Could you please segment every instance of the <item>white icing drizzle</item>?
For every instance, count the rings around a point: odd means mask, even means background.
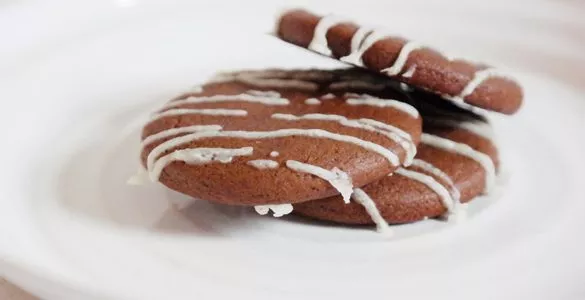
[[[126,183],[128,185],[137,186],[141,186],[148,182],[149,182],[148,173],[142,166],[140,166],[137,171],[135,175],[133,175],[129,178],[128,179]]]
[[[321,104],[321,101],[319,99],[315,98],[309,98],[307,99],[306,99],[304,103],[308,105],[317,105]]]
[[[407,84],[402,82],[400,82],[399,85],[401,90],[405,92],[411,92],[415,89],[413,88]]]
[[[314,165],[308,164],[293,160],[286,160],[286,166],[294,171],[311,174],[327,181],[340,193],[345,203],[349,203],[350,198],[353,192],[353,187],[352,180],[349,175],[336,167],[331,170],[327,170],[323,168]]]
[[[277,157],[281,154],[280,153],[276,151],[271,151],[269,155],[272,157]]]
[[[338,134],[319,129],[281,129],[273,131],[202,131],[176,137],[168,140],[155,147],[149,154],[147,158],[147,168],[151,174],[151,178],[159,178],[153,175],[153,168],[157,160],[160,155],[178,146],[206,138],[229,138],[256,139],[275,138],[291,136],[304,136],[314,138],[325,138],[339,142],[343,142],[355,145],[376,153],[384,157],[393,165],[397,165],[398,159],[396,155],[391,151],[380,145],[351,136]]]
[[[195,85],[191,87],[187,92],[188,93],[199,93],[203,92],[203,87],[200,85]]]
[[[222,116],[247,116],[248,112],[246,110],[234,109],[169,109],[169,110],[158,113],[152,115],[149,121],[150,122],[169,116],[188,115],[199,115]]]
[[[273,217],[281,217],[285,215],[289,214],[293,211],[293,207],[292,204],[270,204],[268,205],[258,205],[254,206],[255,211],[260,215],[264,215],[268,214],[271,209],[273,212]]]
[[[408,114],[414,118],[418,118],[419,114],[417,110],[412,106],[406,103],[391,99],[384,99],[372,97],[362,97],[358,98],[351,98],[346,100],[347,105],[366,105],[378,107],[391,107],[399,110],[404,112]]]
[[[378,232],[383,233],[388,235],[392,233],[390,227],[386,221],[381,215],[375,203],[368,194],[359,188],[355,188],[352,197],[352,199],[364,207],[366,211],[370,216],[372,220],[376,225]]]
[[[330,29],[344,20],[339,17],[334,15],[329,15],[322,18],[321,19],[316,26],[313,35],[313,37],[307,48],[314,51],[327,56],[331,56],[331,51],[328,46],[328,42],[326,36],[329,30]]]
[[[327,99],[332,99],[336,97],[335,94],[331,93],[327,93],[329,94],[326,94],[320,97],[322,99],[329,100]]]
[[[364,27],[360,27],[354,34],[352,37],[350,47],[350,53],[352,53],[359,50],[360,47],[367,35],[373,31],[373,29],[372,28]]]
[[[277,161],[265,159],[259,159],[255,160],[252,160],[247,162],[247,164],[254,167],[258,169],[273,169],[278,167],[279,165],[279,163]]]
[[[383,90],[386,86],[385,84],[379,84],[368,82],[361,80],[345,80],[347,81],[343,81],[335,82],[330,84],[329,87],[332,90],[355,89],[362,89],[374,91],[379,91]]]
[[[413,41],[409,41],[402,47],[400,51],[398,56],[393,65],[380,71],[385,73],[390,76],[394,76],[399,74],[403,69],[406,63],[411,52],[412,52],[423,47],[420,43]]]
[[[352,52],[347,56],[341,58],[341,62],[342,61],[353,64],[357,66],[363,66],[363,62],[362,57],[365,52],[377,42],[384,39],[388,37],[387,34],[377,30],[373,30],[369,35],[363,34],[364,39],[363,42],[355,42],[360,45],[357,49],[352,49]],[[363,35],[360,31],[360,36],[358,38]],[[356,33],[356,35],[359,31],[359,29]]]
[[[414,63],[407,71],[402,74],[402,77],[407,78],[412,78],[413,75],[416,70],[416,66]]]
[[[495,180],[495,165],[489,156],[481,152],[475,150],[468,145],[437,136],[425,133],[421,134],[421,142],[430,146],[465,156],[476,161],[481,165],[485,172],[485,186],[484,193],[489,192],[493,187]]]
[[[288,114],[274,113],[271,118],[291,121],[306,120],[329,121],[337,122],[343,126],[361,129],[381,134],[403,147],[407,154],[407,158],[405,164],[410,164],[410,161],[416,153],[416,148],[409,134],[393,126],[375,120],[364,118],[357,120],[351,120],[341,115],[327,114],[309,114],[298,116]],[[394,165],[399,164],[398,159],[394,163]]]
[[[278,92],[274,91],[264,91],[254,90],[250,90],[245,93],[255,96],[264,97],[276,98],[280,98],[281,96],[282,95]]]
[[[146,137],[141,144],[143,147],[157,140],[176,135],[180,134],[197,132],[200,131],[218,131],[222,129],[222,126],[218,125],[194,125],[192,126],[181,127],[168,129]]]
[[[261,91],[248,91],[248,92],[236,95],[219,95],[196,97],[190,97],[183,99],[169,102],[162,108],[168,108],[175,107],[186,104],[212,103],[227,102],[243,102],[258,103],[266,105],[274,105],[278,106],[291,104],[289,100],[284,98],[280,98],[280,94],[274,96],[273,92],[260,92],[265,94],[259,95],[258,93]],[[256,95],[255,95],[250,92],[256,92]]]
[[[150,177],[152,181],[157,181],[163,169],[170,163],[174,161],[183,161],[188,164],[197,165],[205,164],[216,161],[222,163],[230,163],[235,156],[247,156],[253,154],[253,147],[243,147],[235,149],[225,148],[192,148],[177,150],[158,159],[149,170],[150,170]]]
[[[457,97],[463,99],[468,96],[472,94],[483,82],[490,78],[498,76],[505,77],[499,70],[492,68],[481,70],[475,73],[473,78],[464,88]]]
[[[421,169],[439,178],[448,185],[453,202],[454,206],[457,206],[460,200],[460,191],[455,185],[453,181],[450,176],[432,164],[426,161],[419,159],[414,159],[412,165]]]
[[[447,210],[447,214],[453,213],[454,209],[454,201],[451,196],[448,190],[441,184],[432,177],[423,173],[418,172],[401,168],[394,171],[396,175],[397,174],[420,182],[424,184],[437,194],[440,198],[443,204]]]

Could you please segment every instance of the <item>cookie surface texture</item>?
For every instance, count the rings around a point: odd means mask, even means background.
[[[411,166],[398,169],[391,175],[359,189],[353,194],[351,203],[346,204],[338,197],[331,197],[326,199],[311,201],[294,205],[294,213],[317,219],[347,224],[371,224],[381,222],[387,222],[391,224],[405,223],[442,216],[449,217],[461,212],[461,203],[467,203],[483,193],[488,193],[493,186],[498,162],[498,153],[493,141],[493,134],[489,124],[477,119],[458,119],[425,116],[425,127],[415,160]],[[374,205],[374,213],[364,207]],[[383,219],[376,222],[376,214]]]
[[[381,91],[380,85],[351,70],[318,71],[314,70],[286,71],[280,70],[238,72],[221,74],[208,83],[172,100],[152,116],[142,133],[142,161],[151,180],[158,181],[172,189],[199,199],[234,205],[252,205],[297,203],[341,194],[348,202],[354,188],[378,180],[413,159],[422,129],[422,122],[417,110],[408,104],[397,100],[402,94]],[[383,95],[393,99],[384,99],[371,94]]]
[[[423,44],[400,37],[375,28],[360,27],[347,19],[334,16],[319,16],[303,10],[291,10],[283,13],[277,22],[276,35],[283,40],[324,55],[333,57],[348,63],[375,71],[418,88],[438,94],[447,100],[469,109],[477,107],[506,114],[514,114],[520,107],[523,100],[523,92],[519,84],[501,71],[483,64],[474,63],[460,59],[453,59]]]

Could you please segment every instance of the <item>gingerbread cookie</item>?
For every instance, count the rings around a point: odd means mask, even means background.
[[[488,192],[493,187],[498,163],[497,149],[492,141],[492,132],[489,124],[472,116],[457,116],[424,116],[424,129],[416,158],[411,166],[398,169],[394,173],[364,187],[355,189],[351,203],[345,204],[338,196],[293,205],[297,214],[319,219],[347,224],[369,224],[376,223],[380,230],[386,230],[389,224],[404,223],[442,216],[455,216],[460,210],[460,204],[470,201],[480,194]]]
[[[142,133],[142,161],[151,179],[179,192],[201,199],[235,205],[258,205],[257,212],[265,213],[272,209],[278,217],[289,212],[292,204],[341,194],[347,202],[354,188],[377,180],[403,165],[409,165],[414,156],[421,132],[422,122],[417,110],[410,105],[394,99],[405,98],[402,94],[384,90],[379,82],[366,80],[354,70],[319,71],[315,70],[293,71],[268,70],[264,71],[248,71],[222,74],[208,83],[174,99],[152,116]],[[388,100],[364,92],[368,91],[388,95]]]
[[[303,10],[292,10],[284,13],[277,22],[276,34],[280,38],[288,42],[360,67],[367,68],[418,88],[430,91],[465,108],[470,109],[477,107],[506,114],[513,114],[520,108],[523,98],[523,91],[517,83],[495,68],[458,59],[451,59],[427,46],[395,36],[373,28],[361,27],[346,19],[335,16],[318,16]]]

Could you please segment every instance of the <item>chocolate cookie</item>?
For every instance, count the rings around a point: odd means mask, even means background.
[[[520,108],[523,98],[523,91],[517,83],[501,72],[489,66],[458,59],[451,59],[433,49],[416,42],[390,35],[373,28],[361,27],[345,19],[335,16],[320,17],[303,10],[292,10],[284,13],[278,21],[276,33],[279,38],[291,43],[354,65],[382,73],[392,78],[419,88],[433,92],[467,109],[477,107],[506,114],[513,114]]]
[[[424,116],[424,130],[415,160],[411,166],[398,169],[394,173],[364,187],[355,189],[350,203],[346,204],[337,196],[325,199],[306,202],[294,205],[294,211],[298,214],[318,219],[347,224],[369,224],[376,223],[380,230],[386,229],[389,223],[406,223],[445,215],[450,216],[458,213],[461,204],[470,201],[480,194],[488,191],[493,187],[498,159],[497,150],[492,140],[491,127],[482,120],[458,115],[457,119],[434,116]]]
[[[320,71],[314,70],[295,71],[267,70],[263,71],[248,71],[222,74],[206,84],[180,96],[166,104],[162,110],[154,114],[143,130],[143,148],[141,158],[151,179],[179,192],[201,199],[235,205],[269,205],[256,208],[262,214],[273,208],[277,215],[284,214],[290,209],[290,204],[338,195],[348,202],[354,186],[361,186],[380,179],[397,168],[412,161],[420,138],[422,123],[417,110],[408,104],[394,99],[406,98],[403,94],[385,89],[382,84],[353,70]],[[364,91],[393,98],[383,99]],[[274,206],[286,202],[284,207]]]

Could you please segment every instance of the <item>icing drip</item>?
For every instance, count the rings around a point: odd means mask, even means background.
[[[374,30],[368,35],[360,32],[358,38],[363,37],[363,42],[354,42],[360,45],[357,49],[352,49],[352,52],[347,56],[341,58],[342,61],[353,64],[357,66],[364,66],[363,63],[362,57],[367,50],[371,47],[377,42],[384,39],[389,35],[380,31]],[[358,30],[356,34],[360,31]]]
[[[381,215],[375,203],[368,194],[359,188],[355,188],[352,197],[352,199],[364,207],[366,211],[370,216],[373,222],[376,224],[378,232],[383,233],[389,235],[392,233],[390,227],[386,221]]]
[[[200,85],[194,85],[196,86],[192,86],[187,92],[188,93],[199,93],[203,92],[203,87]]]
[[[305,104],[310,105],[317,105],[321,104],[321,101],[318,99],[314,98],[310,98],[305,100]]]
[[[405,92],[410,92],[414,91],[414,88],[410,87],[408,84],[401,82],[399,84],[401,90]]]
[[[485,154],[475,150],[466,144],[455,142],[451,140],[426,133],[421,134],[421,142],[436,148],[459,154],[474,160],[480,164],[484,170],[485,174],[485,184],[484,193],[489,192],[493,187],[495,180],[495,167],[493,162],[489,156]]]
[[[377,84],[363,81],[359,80],[349,80],[345,81],[342,81],[333,83],[329,85],[329,88],[333,90],[356,89],[360,89],[376,91],[380,91],[384,89],[386,85],[382,84]]]
[[[415,70],[416,72],[416,65],[413,64],[406,72],[402,74],[402,77],[407,78],[412,78],[412,75],[413,77]]]
[[[424,184],[428,187],[439,196],[449,215],[454,212],[454,201],[451,196],[449,192],[443,185],[438,182],[432,177],[422,173],[401,168],[395,171],[395,175],[396,174],[418,181]]]
[[[483,82],[490,78],[498,76],[503,77],[506,76],[497,70],[492,68],[481,70],[475,73],[473,78],[464,88],[457,97],[463,99],[468,96],[472,94]]]
[[[149,182],[148,173],[144,168],[140,167],[139,167],[136,174],[131,176],[127,181],[126,184],[128,185],[139,186],[143,185],[148,182]]]
[[[414,159],[412,165],[421,169],[439,178],[448,185],[453,202],[455,208],[459,204],[460,198],[460,192],[449,175],[448,175],[440,169],[430,163],[420,159]]]
[[[326,36],[329,30],[330,29],[343,21],[339,16],[330,15],[322,18],[316,26],[313,34],[313,38],[307,48],[314,51],[327,56],[331,56],[331,51],[328,46],[328,42]]]
[[[143,147],[157,140],[176,135],[180,134],[191,133],[201,131],[218,131],[222,129],[222,126],[218,125],[194,125],[192,126],[181,127],[168,129],[155,134],[149,136],[144,139],[141,143]]]
[[[257,160],[252,160],[247,162],[247,164],[252,166],[258,169],[273,169],[278,167],[279,165],[278,161],[263,159],[259,159]]]
[[[354,34],[352,37],[350,47],[350,53],[357,51],[358,51],[364,40],[367,36],[367,35],[371,33],[373,29],[372,29],[365,27],[360,27]]]
[[[405,159],[405,164],[410,162],[416,153],[416,147],[407,133],[393,126],[374,120],[365,118],[357,120],[351,120],[341,115],[325,114],[308,114],[300,116],[296,116],[291,114],[283,114],[277,113],[272,115],[272,118],[291,121],[306,120],[329,121],[336,122],[344,126],[361,129],[381,134],[400,145],[407,152],[407,159]],[[395,165],[400,164],[397,156],[396,159],[393,163]]]
[[[307,173],[318,177],[323,179],[327,181],[341,194],[343,199],[345,203],[349,203],[350,198],[353,192],[353,186],[352,181],[349,175],[336,167],[331,170],[327,170],[323,168],[314,165],[308,164],[293,160],[286,160],[286,166],[291,169],[298,172]]]
[[[202,139],[211,138],[229,138],[256,139],[275,138],[291,136],[304,136],[314,138],[325,138],[340,142],[349,143],[379,154],[385,158],[391,163],[396,166],[393,162],[397,161],[397,156],[391,151],[380,145],[351,136],[336,134],[325,130],[317,129],[282,129],[273,131],[203,131],[177,137],[168,140],[160,144],[151,151],[147,158],[147,168],[151,173],[158,157],[164,153],[178,146]]]
[[[417,110],[412,106],[406,103],[391,99],[384,99],[372,97],[361,97],[357,98],[351,98],[346,100],[347,105],[366,105],[378,107],[391,107],[399,110],[404,112],[408,114],[414,118],[418,118],[419,114]]]
[[[220,95],[197,97],[189,97],[185,99],[168,102],[163,108],[168,108],[175,107],[186,104],[212,103],[227,102],[243,102],[258,103],[268,105],[286,105],[291,104],[289,100],[284,98],[280,98],[280,93],[275,97],[273,92],[260,92],[264,94],[261,95],[257,94],[261,91],[247,91],[249,92],[237,95]],[[255,92],[255,95],[251,93],[251,92]]]
[[[273,217],[281,217],[285,215],[290,214],[293,210],[293,206],[290,204],[275,204],[273,205],[260,205],[254,206],[255,211],[260,215],[264,215],[268,214],[271,209],[273,212]]]
[[[217,161],[221,163],[230,163],[235,156],[247,156],[253,154],[253,147],[244,147],[235,149],[221,148],[192,148],[177,150],[158,159],[150,169],[150,177],[152,181],[157,181],[163,169],[170,163],[174,161],[183,161],[188,164],[197,165],[205,164]]]
[[[327,93],[329,94],[326,94],[320,97],[322,99],[329,100],[327,99],[332,99],[336,97],[335,94],[331,93]]]
[[[396,60],[392,66],[384,69],[379,72],[385,72],[387,75],[392,76],[398,75],[403,69],[409,57],[410,53],[418,49],[422,48],[421,44],[417,42],[410,41],[404,45],[400,51],[398,56]]]
[[[199,115],[222,116],[247,116],[248,112],[246,110],[234,109],[171,109],[163,112],[157,113],[152,115],[149,121],[150,122],[169,116],[188,115]]]
[[[276,151],[272,151],[271,153],[270,151],[270,156],[273,157],[277,157],[281,154],[280,153]]]

